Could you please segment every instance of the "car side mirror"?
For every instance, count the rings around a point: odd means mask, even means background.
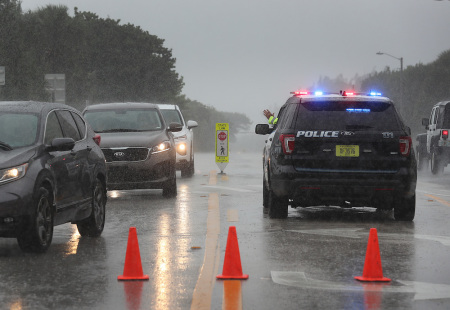
[[[75,141],[71,138],[56,138],[52,140],[50,145],[46,147],[49,152],[58,151],[68,151],[73,149],[75,145]]]
[[[168,130],[171,132],[178,132],[182,130],[183,128],[182,124],[177,123],[173,122],[169,124]]]
[[[269,134],[273,131],[273,128],[269,128],[271,127],[267,124],[257,124],[255,128],[255,133],[260,135],[264,135]]]
[[[429,119],[427,118],[422,118],[422,125],[428,127],[429,123]]]
[[[189,129],[194,128],[198,126],[198,123],[197,122],[192,120],[188,120],[187,124],[187,128]]]

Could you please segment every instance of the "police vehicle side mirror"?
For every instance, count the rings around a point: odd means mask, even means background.
[[[406,130],[408,135],[411,136],[411,128],[407,126],[406,125]]]
[[[260,135],[264,135],[269,134],[273,131],[273,128],[269,128],[271,127],[267,124],[257,124],[255,128],[255,133]]]
[[[56,151],[68,151],[73,149],[75,144],[75,141],[71,138],[56,138],[52,140],[50,145],[46,147],[47,151],[51,152]]]
[[[428,129],[429,121],[429,119],[427,118],[422,118],[422,125],[426,127],[426,129]]]
[[[169,124],[168,130],[171,132],[177,132],[181,131],[183,127],[182,125],[178,123],[173,122]]]

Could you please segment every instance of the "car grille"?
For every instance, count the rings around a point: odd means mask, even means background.
[[[147,159],[149,155],[149,148],[124,148],[116,149],[102,148],[105,157],[107,162],[124,162],[143,161]]]

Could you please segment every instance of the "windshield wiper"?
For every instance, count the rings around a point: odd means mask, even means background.
[[[131,129],[126,129],[120,128],[118,129],[111,129],[99,131],[97,131],[97,133],[101,133],[118,132],[138,132],[141,130]]]
[[[0,147],[1,147],[7,150],[13,150],[13,148],[8,144],[4,142],[0,141]]]
[[[373,126],[361,125],[347,125],[346,128],[346,130],[356,130],[369,129],[374,128]]]

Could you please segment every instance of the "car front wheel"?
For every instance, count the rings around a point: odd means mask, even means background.
[[[176,172],[174,168],[172,174],[172,175],[169,180],[165,182],[165,183],[163,186],[163,194],[162,192],[163,197],[170,198],[176,197],[177,195],[177,191]]]
[[[97,237],[100,236],[104,228],[106,215],[106,207],[105,209],[107,199],[106,195],[106,191],[102,182],[100,179],[97,179],[93,190],[92,205],[92,209],[91,214],[88,218],[81,222],[77,223],[77,227],[79,232],[81,236]]]
[[[52,241],[53,233],[54,216],[53,207],[53,200],[50,192],[45,186],[40,186],[34,194],[34,212],[30,219],[29,225],[20,232],[17,238],[18,243],[21,249],[26,252],[34,252],[41,253],[46,251],[49,247]]]

